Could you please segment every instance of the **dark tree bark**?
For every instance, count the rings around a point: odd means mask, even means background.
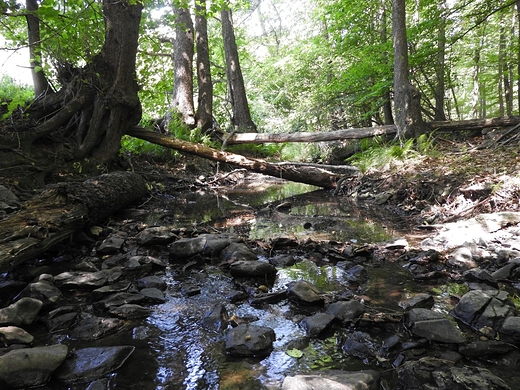
[[[39,6],[37,0],[26,0],[27,16],[26,15],[28,34],[30,65],[31,72],[35,94],[36,98],[50,91],[50,85],[42,69],[41,48],[41,42],[39,20],[37,15]]]
[[[195,0],[195,7],[196,13],[195,20],[196,42],[197,60],[198,98],[197,112],[195,118],[197,127],[204,131],[212,127],[213,109],[213,88],[211,76],[207,26],[206,4],[206,0]]]
[[[128,0],[103,0],[103,14],[105,22],[105,41],[102,50],[81,70],[70,66],[62,66],[58,75],[63,86],[57,93],[45,96],[32,105],[30,113],[33,119],[40,119],[40,124],[32,130],[16,134],[26,150],[37,140],[53,133],[60,133],[65,136],[67,142],[73,142],[75,146],[75,160],[87,159],[94,164],[104,164],[114,159],[119,154],[121,137],[126,129],[138,123],[141,117],[141,107],[138,96],[138,85],[136,80],[135,67],[142,4]]]
[[[20,211],[0,221],[0,272],[6,271],[38,256],[56,244],[70,237],[76,231],[100,221],[122,208],[138,200],[147,194],[146,182],[137,174],[125,172],[116,172],[111,174],[104,175],[82,182],[61,183],[56,185],[52,185],[39,196],[25,203]]]
[[[195,112],[193,98],[193,68],[194,46],[194,33],[193,24],[189,10],[190,9],[174,6],[175,20],[175,30],[174,59],[174,77],[173,106],[174,114],[179,115],[183,123],[190,127],[195,126]]]
[[[232,124],[237,132],[256,132],[257,129],[251,117],[246,94],[245,86],[241,70],[235,37],[232,17],[232,13],[230,9],[222,9],[221,13],[222,33],[223,38],[227,72],[229,98],[232,106],[233,115]]]
[[[426,131],[422,118],[420,102],[420,92],[409,82],[408,47],[406,33],[406,19],[405,0],[392,0],[392,22],[394,46],[394,104],[395,118],[398,136],[401,140],[412,137],[416,138]]]
[[[447,120],[444,107],[445,87],[445,63],[446,41],[446,17],[444,13],[446,6],[446,4],[444,0],[439,3],[440,10],[439,25],[437,39],[438,45],[437,60],[435,68],[436,76],[435,101],[435,105],[434,120],[439,121]]]

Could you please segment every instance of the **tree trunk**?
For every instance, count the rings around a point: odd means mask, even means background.
[[[261,160],[248,158],[244,156],[223,151],[211,148],[201,144],[196,144],[174,138],[141,128],[134,127],[128,130],[127,134],[162,146],[215,161],[221,162],[237,166],[259,173],[267,175],[326,188],[334,188],[338,180],[344,177],[348,177],[357,174],[357,168],[349,166],[339,166],[315,164],[295,163],[290,162],[277,164],[271,163]]]
[[[189,10],[190,9],[174,6],[174,12],[176,16],[175,23],[174,67],[174,79],[173,104],[174,114],[179,115],[183,123],[190,127],[195,126],[195,118],[193,96],[193,67],[194,45],[194,37],[193,24]]]
[[[102,220],[122,208],[136,201],[147,194],[146,182],[139,175],[125,172],[116,172],[90,179],[84,182],[61,183],[50,186],[39,196],[25,203],[20,211],[0,221],[0,272],[6,271],[38,256],[56,244],[69,238],[75,232]]]
[[[198,103],[196,117],[196,126],[204,132],[212,127],[213,117],[213,88],[211,76],[207,26],[206,4],[206,0],[195,0],[195,9],[196,13],[195,20],[197,60],[198,98]]]
[[[40,119],[40,124],[31,131],[19,132],[17,135],[25,149],[37,140],[52,133],[66,134],[68,141],[75,138],[75,159],[87,161],[94,165],[107,163],[118,155],[120,148],[120,141],[125,129],[137,124],[141,117],[141,107],[138,96],[138,85],[136,80],[135,65],[142,7],[140,3],[127,0],[103,0],[103,12],[105,23],[105,41],[101,53],[97,54],[83,69],[77,69],[70,66],[62,66],[58,75],[63,86],[56,94],[47,95],[31,106],[30,116],[34,119]]]
[[[443,121],[447,119],[446,117],[444,105],[445,91],[445,62],[446,40],[446,17],[445,12],[446,4],[444,0],[439,3],[440,10],[439,25],[437,39],[438,44],[437,61],[435,67],[436,76],[435,97],[435,106],[434,121]]]
[[[27,15],[26,15],[28,34],[30,66],[34,89],[36,98],[40,97],[51,90],[47,78],[46,78],[42,68],[41,47],[41,42],[39,20],[37,15],[39,6],[37,0],[26,0]]]
[[[230,9],[222,9],[221,13],[222,33],[223,38],[226,63],[226,70],[228,82],[228,91],[233,113],[232,124],[234,128],[237,132],[256,132],[256,126],[251,117],[246,94],[244,82],[240,66],[238,52],[235,37],[232,17],[232,13]]]
[[[420,94],[418,90],[410,84],[409,77],[408,54],[408,47],[406,33],[406,19],[405,0],[392,0],[392,22],[394,46],[394,107],[398,138],[402,141],[406,138],[417,137],[426,131],[422,118],[420,102]]]

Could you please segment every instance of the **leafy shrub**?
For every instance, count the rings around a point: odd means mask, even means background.
[[[9,76],[3,75],[0,79],[0,112],[3,113],[0,119],[2,121],[11,116],[17,109],[26,107],[33,98],[34,94],[33,88],[19,84]]]

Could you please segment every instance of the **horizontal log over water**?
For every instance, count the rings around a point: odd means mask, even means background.
[[[373,137],[379,135],[388,135],[397,133],[396,125],[386,125],[384,126],[378,126],[362,128],[352,128],[339,130],[328,132],[310,132],[278,133],[274,134],[266,133],[237,133],[233,134],[223,133],[223,139],[227,145],[235,144],[256,143],[254,144],[267,143],[306,142],[318,142],[351,139],[360,139]],[[456,121],[436,121],[427,123],[428,127],[436,131],[455,131],[478,130],[487,128],[512,126],[520,123],[520,117],[516,116],[506,117],[470,120]]]
[[[357,174],[357,168],[349,166],[340,166],[284,162],[285,163],[270,163],[262,160],[249,158],[244,156],[215,149],[203,145],[180,140],[161,134],[141,128],[134,127],[126,132],[128,135],[149,141],[156,144],[200,157],[241,167],[251,171],[292,181],[313,185],[324,188],[335,188],[337,181],[347,176],[351,176]]]
[[[127,172],[116,172],[96,177],[82,182],[75,182],[61,183],[49,186],[42,194],[26,202],[19,211],[0,221],[0,272],[6,271],[36,257],[56,244],[68,238],[76,231],[93,224],[107,217],[122,208],[138,200],[147,194],[146,184],[143,178],[139,175]]]

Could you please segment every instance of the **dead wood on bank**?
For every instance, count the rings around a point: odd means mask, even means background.
[[[146,184],[142,177],[134,173],[120,172],[115,172],[80,182],[68,182],[49,186],[42,194],[24,203],[21,210],[0,221],[0,272],[6,271],[38,256],[56,244],[68,238],[76,231],[100,221],[122,208],[136,201],[146,195],[147,191]]]
[[[237,166],[255,172],[288,180],[313,185],[324,188],[335,188],[337,181],[345,177],[356,175],[358,171],[356,167],[341,165],[329,165],[298,163],[285,162],[283,163],[270,163],[262,160],[249,158],[244,156],[215,149],[203,145],[180,140],[174,138],[141,128],[134,127],[126,131],[128,135],[135,137],[169,148],[208,159]]]
[[[271,134],[265,133],[237,133],[233,134],[223,133],[222,137],[224,142],[229,145],[234,144],[255,143],[253,144],[268,143],[305,142],[318,142],[351,139],[359,139],[368,138],[380,135],[388,135],[395,134],[397,130],[395,125],[386,125],[384,126],[378,126],[362,128],[352,128],[327,132],[306,132],[284,133]],[[520,117],[516,116],[506,117],[457,121],[436,121],[427,123],[427,126],[432,130],[443,132],[458,131],[473,131],[496,127],[505,127],[520,124]]]

